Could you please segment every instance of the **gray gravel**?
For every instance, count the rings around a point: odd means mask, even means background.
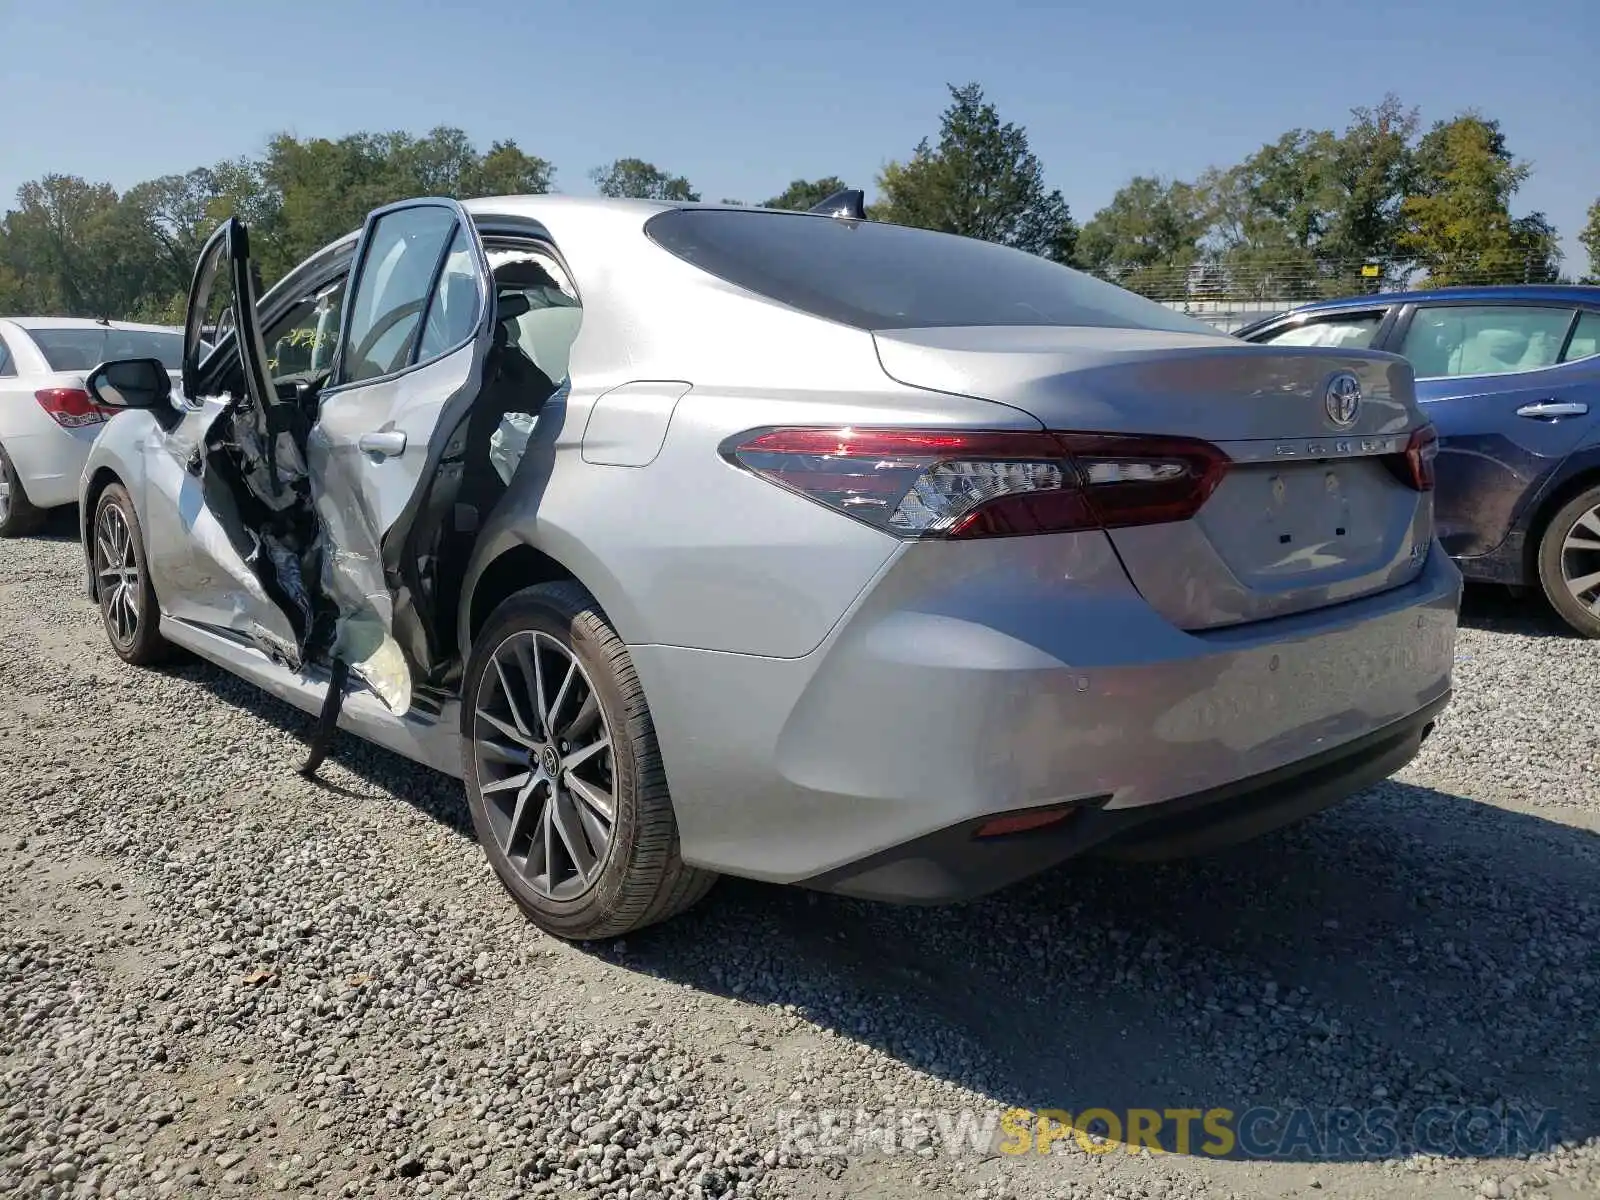
[[[792,1196],[805,1197],[1578,1196],[1600,1192],[1600,645],[1568,638],[1534,608],[1474,597],[1460,647],[1459,698],[1421,758],[1397,779],[1307,825],[1203,863],[1156,869],[1081,864],[963,909],[893,909],[727,880],[689,917],[609,947],[572,947],[537,934],[505,900],[474,845],[456,784],[347,738],[338,743],[320,787],[296,776],[309,720],[198,662],[147,673],[117,663],[79,592],[71,530],[0,548],[0,1196]],[[1533,1156],[1292,1154],[1277,1163],[1063,1146],[1052,1156],[950,1153],[925,1134],[893,1152],[843,1154],[778,1138],[773,1115],[781,1110],[1248,1107],[1393,1107],[1402,1126],[1427,1106],[1558,1108],[1566,1144]]]

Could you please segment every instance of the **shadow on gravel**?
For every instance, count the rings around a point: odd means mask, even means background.
[[[797,1004],[819,1026],[984,1093],[999,1104],[1067,1110],[1107,1109],[1125,1123],[1130,1109],[1231,1109],[1239,1141],[1226,1156],[1298,1161],[1367,1161],[1420,1150],[1448,1157],[1479,1157],[1600,1132],[1600,1091],[1591,1070],[1600,1053],[1600,956],[1595,947],[1600,841],[1593,833],[1393,781],[1303,826],[1206,860],[1149,869],[1093,861],[1069,865],[996,896],[956,909],[903,909],[726,880],[699,911],[629,939],[625,952],[595,948],[628,967],[755,1003]],[[1159,1140],[1172,1151],[1177,1121],[1162,1119]],[[1191,1147],[1204,1140],[1198,1119]]]
[[[469,840],[475,837],[461,785],[454,779],[341,731],[334,741],[316,780],[304,781],[343,799],[388,801],[391,795],[401,797],[420,811]],[[317,719],[195,656],[186,654],[165,669],[168,674],[193,681],[219,700],[262,719],[299,743],[272,747],[268,752],[279,756],[282,776],[303,781],[298,772],[310,750],[308,741]],[[355,777],[354,787],[333,777],[340,767]]]
[[[1468,584],[1464,591],[1460,619],[1462,626],[1494,632],[1508,632],[1525,636],[1576,639],[1581,637],[1557,615],[1541,594],[1534,592],[1518,595],[1503,587],[1484,584]]]
[[[73,505],[50,510],[46,514],[43,525],[38,532],[28,535],[31,540],[58,543],[64,542],[76,544],[82,541],[78,521],[78,506]]]
[[[1153,867],[1082,861],[964,907],[900,908],[727,879],[685,916],[590,952],[623,968],[755,1004],[795,1005],[814,1026],[971,1089],[1000,1105],[1071,1112],[1155,1110],[1162,1146],[1178,1149],[1171,1110],[1230,1110],[1235,1143],[1225,1155],[1297,1162],[1373,1161],[1420,1150],[1450,1158],[1489,1157],[1554,1136],[1583,1139],[1600,1133],[1600,837],[1591,831],[1393,780],[1303,825],[1202,861]],[[327,761],[356,779],[333,788],[361,799],[399,796],[467,839],[474,836],[458,782],[342,734]],[[195,660],[170,669],[303,743],[313,718],[210,666]],[[1562,637],[1560,623],[1538,604],[1474,590],[1463,619],[1481,627]],[[870,1103],[871,1080],[858,1075],[851,1095],[807,1101],[852,1112]],[[765,1061],[780,1079],[794,1077],[796,1052],[782,1046]],[[304,758],[300,744],[279,745],[283,773],[292,777]],[[1209,1140],[1196,1119],[1190,1150]]]

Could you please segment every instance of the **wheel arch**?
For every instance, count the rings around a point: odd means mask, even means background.
[[[1522,568],[1524,579],[1536,585],[1539,578],[1539,554],[1544,535],[1557,512],[1577,495],[1592,487],[1600,486],[1600,445],[1575,452],[1565,465],[1560,477],[1534,505],[1527,519],[1527,535],[1524,540]]]
[[[93,551],[90,533],[100,498],[108,487],[114,484],[126,487],[126,483],[111,466],[102,465],[94,470],[82,492],[80,504],[80,545],[84,556],[88,598],[93,602],[99,602],[98,585],[93,566]]]
[[[526,542],[515,541],[488,554],[470,568],[460,604],[458,640],[459,655],[464,666],[479,632],[496,607],[515,592],[538,584],[568,580],[584,583],[571,568],[546,552]]]

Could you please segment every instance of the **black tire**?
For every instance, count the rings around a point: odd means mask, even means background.
[[[160,613],[150,574],[140,525],[130,496],[121,484],[111,484],[101,493],[90,528],[88,552],[94,565],[102,622],[113,650],[124,661],[132,665],[149,666],[170,658],[172,647],[159,632]],[[104,554],[100,541],[110,523],[119,519],[125,525],[128,535],[127,551],[137,577],[128,587],[135,605],[130,622],[126,599],[117,600],[117,588],[98,575],[101,568],[112,564],[102,561]]]
[[[47,510],[35,506],[28,497],[12,462],[3,445],[0,445],[0,480],[4,485],[4,495],[0,497],[0,537],[7,538],[25,536],[37,531],[44,523]]]
[[[1568,586],[1563,566],[1567,539],[1575,534],[1586,540],[1593,532],[1590,523],[1580,527],[1580,520],[1600,507],[1600,484],[1572,497],[1550,520],[1542,536],[1538,551],[1538,570],[1539,582],[1549,603],[1570,627],[1586,638],[1600,638],[1600,615],[1575,596]],[[1581,551],[1586,571],[1600,571],[1600,552]]]
[[[576,582],[537,585],[516,593],[497,606],[474,641],[463,683],[462,718],[464,780],[475,831],[495,874],[532,921],[545,931],[569,940],[599,940],[617,937],[677,915],[699,901],[713,887],[717,874],[685,865],[680,858],[678,831],[650,712],[627,650],[593,597]],[[609,842],[583,892],[559,898],[541,892],[500,844],[482,786],[478,735],[492,732],[476,714],[507,678],[499,672],[486,684],[497,653],[530,636],[548,638],[580,664],[609,735],[607,768],[615,804]],[[514,816],[508,844],[517,841]],[[498,818],[504,823],[504,808],[497,805]]]

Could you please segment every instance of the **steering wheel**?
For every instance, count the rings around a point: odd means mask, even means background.
[[[378,342],[400,322],[421,312],[426,302],[426,297],[408,301],[383,315],[367,333],[353,351],[352,358],[357,362],[363,362]],[[406,339],[396,353],[396,359],[409,352],[412,340],[416,336],[414,332],[412,337]],[[397,362],[391,361],[387,368],[378,373],[384,374],[397,369]]]

